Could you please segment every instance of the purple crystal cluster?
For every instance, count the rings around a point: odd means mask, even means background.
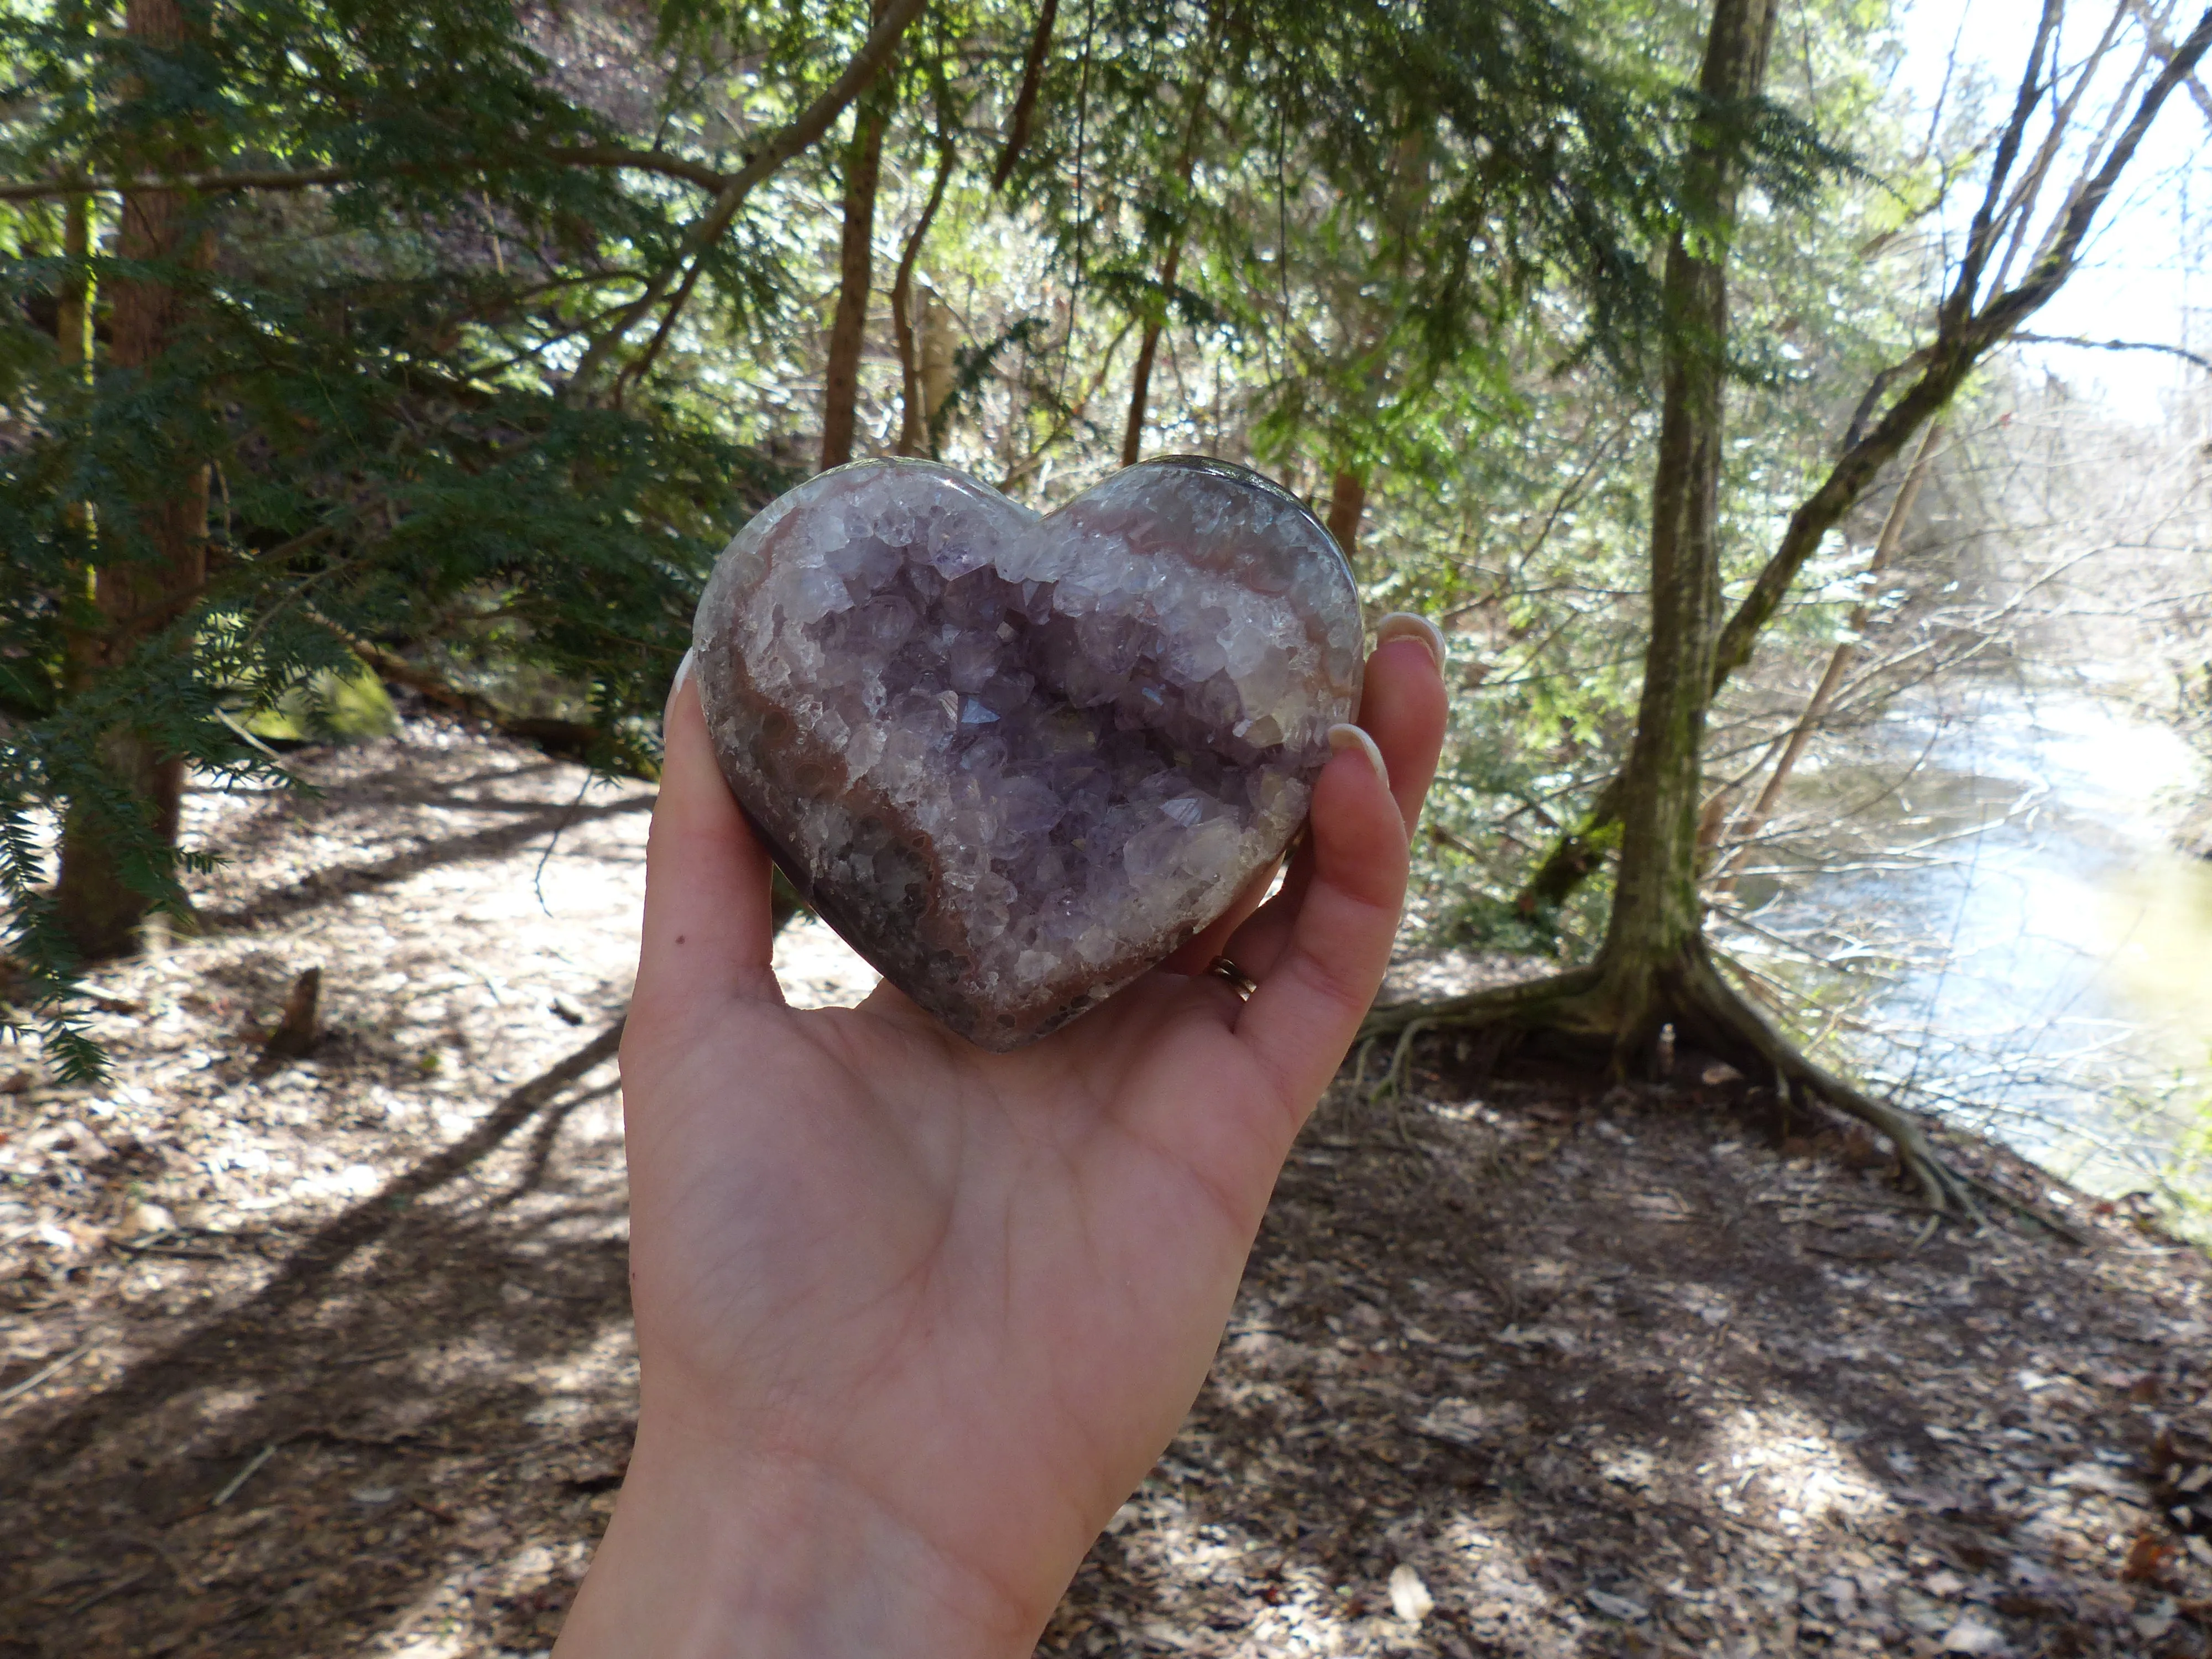
[[[1331,726],[1357,711],[1363,653],[1362,617],[1348,568],[1329,535],[1296,498],[1246,470],[1190,457],[1129,467],[1044,519],[948,467],[913,460],[860,462],[812,478],[756,516],[724,553],[701,601],[695,629],[702,696],[723,773],[787,872],[829,922],[901,988],[971,1042],[1003,1051],[1045,1034],[1154,964],[1221,912],[1250,875],[1278,857],[1304,816]]]

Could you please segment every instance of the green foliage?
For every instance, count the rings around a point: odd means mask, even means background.
[[[1042,317],[1021,318],[988,343],[957,348],[953,355],[953,380],[944,402],[931,417],[928,429],[932,454],[940,449],[946,428],[959,416],[963,406],[972,406],[1006,353],[1032,349],[1046,334],[1048,325]]]
[[[325,670],[290,688],[271,704],[247,716],[241,723],[251,736],[271,743],[357,743],[392,735],[400,726],[397,712],[380,679],[364,667],[352,673]]]
[[[167,846],[110,763],[116,734],[136,734],[213,781],[283,780],[255,732],[312,730],[317,691],[358,672],[352,641],[397,652],[514,708],[588,725],[601,764],[650,768],[657,715],[707,563],[735,526],[811,454],[850,112],[701,248],[690,240],[721,179],[834,80],[868,32],[869,8],[811,0],[530,10],[483,0],[375,8],[356,0],[190,1],[188,44],[161,52],[64,3],[0,8],[0,180],[256,174],[260,186],[186,193],[210,259],[124,260],[113,191],[93,194],[93,252],[70,257],[58,198],[0,203],[0,515],[14,580],[0,593],[0,872],[27,1021],[47,1020],[49,1053],[76,1064],[58,999],[74,967],[45,893],[64,809],[113,842],[137,890],[180,915],[190,857]],[[1903,339],[1896,271],[1863,250],[1910,222],[1941,184],[1885,114],[1883,6],[1869,0],[1808,4],[1772,100],[1717,108],[1689,91],[1705,7],[1692,0],[1452,0],[1328,9],[1267,0],[1107,0],[1061,9],[1008,189],[992,191],[1037,12],[968,0],[929,7],[868,103],[888,118],[876,264],[884,288],[945,154],[956,164],[916,274],[958,318],[951,388],[929,428],[932,450],[1038,499],[1080,484],[1119,447],[1132,340],[1160,327],[1151,425],[1166,445],[1256,460],[1311,495],[1340,470],[1370,481],[1360,570],[1370,601],[1446,617],[1474,681],[1460,697],[1421,909],[1449,938],[1519,943],[1586,937],[1603,912],[1601,890],[1563,918],[1521,916],[1510,902],[1531,850],[1576,817],[1626,742],[1639,665],[1658,253],[1689,216],[1680,161],[1692,130],[1741,147],[1753,186],[1738,240],[1738,404],[1725,492],[1731,570],[1754,564],[1832,439],[1832,414]],[[211,483],[208,576],[174,615],[94,672],[89,574],[158,567],[148,511],[202,466]],[[187,321],[143,370],[114,362],[114,297],[131,280],[165,286]],[[100,339],[90,382],[55,349],[61,299],[89,283]],[[863,364],[862,448],[896,434],[897,368],[882,349]]]
[[[52,825],[67,810],[118,848],[130,885],[181,917],[192,856],[170,847],[111,767],[106,744],[129,732],[216,782],[283,780],[249,731],[358,676],[352,639],[418,653],[482,647],[580,689],[603,764],[650,769],[659,713],[705,569],[732,526],[788,477],[690,404],[656,389],[614,409],[570,398],[564,374],[643,267],[674,258],[699,196],[695,185],[588,159],[594,149],[646,143],[613,112],[628,93],[665,126],[707,124],[697,85],[673,76],[574,91],[571,45],[511,5],[452,0],[425,8],[308,3],[186,7],[190,39],[172,51],[115,30],[88,31],[68,8],[20,7],[0,16],[0,58],[13,82],[0,133],[0,178],[126,180],[198,173],[309,174],[313,185],[185,193],[188,234],[210,258],[126,261],[116,252],[117,196],[92,195],[93,252],[67,258],[54,202],[0,207],[0,520],[12,575],[0,593],[0,880],[27,1012],[64,1067],[94,1063],[58,1011],[75,962],[44,889],[52,872]],[[206,578],[145,638],[107,638],[88,582],[163,567],[152,511],[198,474],[211,481]],[[729,327],[757,324],[783,302],[788,273],[770,241],[744,227],[704,254],[715,313]],[[167,289],[182,320],[144,368],[111,361],[114,295],[129,283]],[[95,296],[96,368],[88,383],[54,343],[61,297],[89,283]],[[800,16],[717,17],[721,43],[798,39]],[[662,34],[678,45],[708,25],[702,13],[670,14]],[[790,58],[793,88],[804,89],[819,47]]]

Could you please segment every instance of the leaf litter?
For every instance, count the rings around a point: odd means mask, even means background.
[[[2212,1274],[2203,1260],[1986,1144],[1954,1137],[1950,1154],[2017,1195],[2063,1206],[2087,1244],[2012,1229],[1935,1233],[1852,1137],[1784,1138],[1734,1079],[1680,1067],[1670,1087],[1599,1091],[1571,1073],[1487,1068],[1435,1044],[1408,1095],[1382,1105],[1340,1081],[1285,1168],[1213,1372],[1181,1435],[1095,1547],[1039,1644],[1045,1655],[2212,1655]],[[429,719],[393,740],[299,757],[319,797],[193,795],[190,825],[233,852],[197,892],[200,933],[94,980],[115,1077],[100,1089],[52,1088],[32,1066],[0,1066],[0,1656],[544,1655],[612,1505],[635,1417],[618,1113],[605,1033],[629,992],[649,793]],[[795,1002],[848,1000],[874,976],[814,923],[780,940],[778,967]],[[261,1046],[307,968],[320,969],[322,1036],[304,1058],[274,1064]]]

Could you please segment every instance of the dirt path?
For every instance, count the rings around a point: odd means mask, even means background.
[[[1286,1170],[1219,1363],[1184,1433],[1085,1567],[1040,1651],[1058,1654],[2212,1653],[2212,1276],[2203,1261],[2059,1193],[2089,1246],[2008,1233],[1919,1239],[1919,1216],[1843,1142],[1785,1143],[1723,1090],[1589,1091],[1570,1078],[1453,1075],[1445,1054],[1408,1102],[1374,1106],[1340,1086]],[[631,968],[647,794],[427,724],[400,741],[314,760],[322,799],[195,798],[195,817],[237,855],[201,892],[202,938],[100,978],[117,1079],[99,1092],[0,1073],[0,1654],[302,1656],[543,1654],[613,1499],[635,1408],[611,1036]],[[331,1032],[307,1060],[267,1070],[252,1040],[308,965],[323,968]],[[779,951],[793,1000],[842,999],[870,976],[823,930],[798,928]],[[1980,1147],[1962,1150],[1994,1179],[2047,1189],[2027,1167]]]

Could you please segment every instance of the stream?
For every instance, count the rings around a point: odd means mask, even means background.
[[[1917,706],[1899,707],[1863,736],[1853,753],[1792,781],[1791,810],[1834,828],[1793,838],[1739,885],[1745,920],[1721,935],[1737,961],[1841,1013],[1831,1034],[1839,1050],[1869,1082],[2005,1140],[2057,1173],[2109,1196],[2147,1188],[2212,1121],[2212,862],[2181,853],[2173,838],[2183,811],[2207,785],[2201,764],[2182,737],[2080,685],[2031,686],[1993,678],[1957,686]],[[1822,967],[1789,940],[1830,959]]]

